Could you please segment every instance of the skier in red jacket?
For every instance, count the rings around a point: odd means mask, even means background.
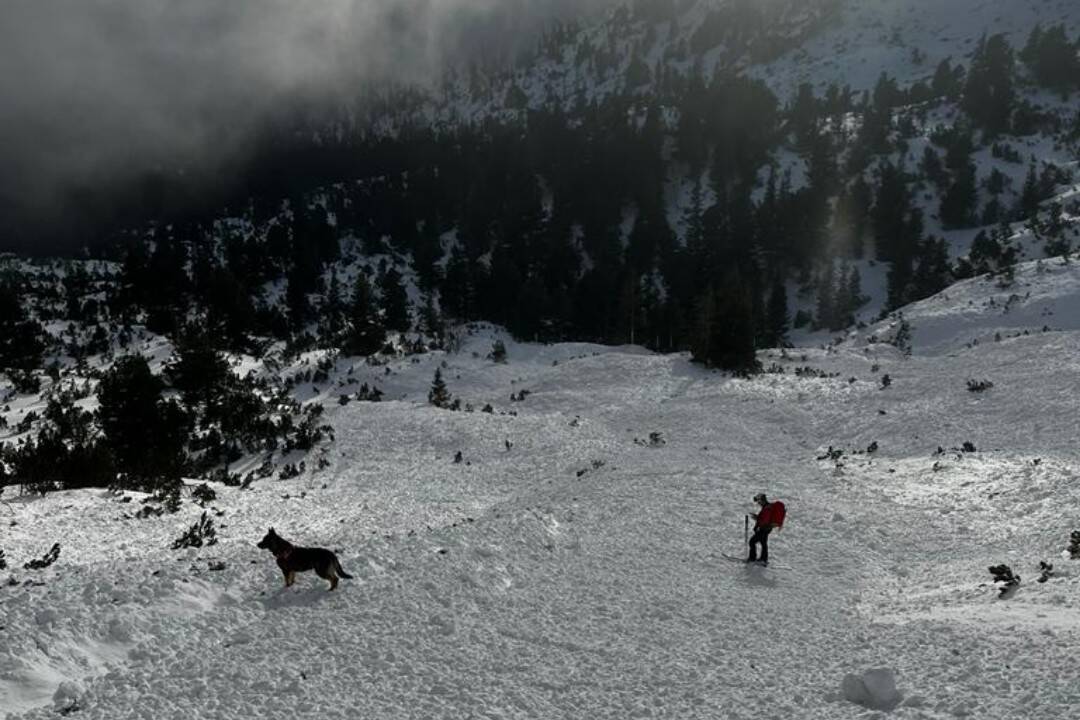
[[[751,514],[756,520],[754,532],[749,541],[749,555],[746,562],[758,562],[757,545],[761,545],[761,564],[768,565],[768,535],[774,529],[780,529],[784,522],[786,511],[784,504],[779,501],[769,502],[764,492],[754,496],[754,500],[762,507],[760,512]]]

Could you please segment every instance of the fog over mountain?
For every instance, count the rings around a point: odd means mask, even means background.
[[[356,0],[90,0],[74,3],[51,0],[13,0],[0,7],[0,192],[0,232],[2,245],[12,245],[11,235],[18,226],[21,246],[32,245],[35,224],[53,220],[87,188],[100,188],[141,172],[220,167],[242,153],[255,127],[288,100],[300,96],[307,105],[330,99],[356,99],[369,79],[422,82],[437,80],[448,62],[479,57],[492,60],[534,45],[536,30],[555,16],[592,10],[610,0]]]

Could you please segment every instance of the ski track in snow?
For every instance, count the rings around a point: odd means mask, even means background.
[[[1078,569],[1058,556],[1072,527],[1065,508],[1077,506],[1077,331],[1042,333],[946,351],[932,334],[927,351],[910,358],[857,337],[835,348],[768,354],[789,372],[740,381],[704,371],[678,356],[654,356],[633,348],[509,345],[511,362],[497,366],[481,359],[492,339],[489,330],[469,339],[463,353],[401,362],[388,377],[359,364],[353,382],[377,380],[403,401],[329,408],[338,436],[327,470],[288,481],[262,480],[247,491],[219,487],[219,545],[199,550],[166,550],[202,510],[188,501],[176,517],[121,520],[139,506],[94,490],[9,500],[2,544],[14,568],[60,540],[61,560],[46,571],[13,573],[45,584],[0,588],[0,706],[11,720],[54,717],[53,695],[66,680],[84,718],[740,718],[765,717],[864,718],[874,714],[840,698],[841,676],[877,666],[895,667],[906,701],[892,715],[903,718],[993,717],[1066,718],[1080,709],[1080,671],[1075,664]],[[310,572],[285,591],[271,556],[253,546],[270,524],[294,542],[335,548],[354,579],[332,594]],[[790,520],[770,545],[785,570],[738,567],[719,555],[742,552],[743,515],[762,488],[788,502]],[[449,389],[478,407],[486,401],[518,416],[445,412],[421,404],[436,363],[445,359]],[[911,312],[916,339],[922,316],[934,327],[967,307],[956,287]],[[1004,560],[1026,579],[1013,600],[999,601],[985,568]],[[1078,285],[1029,269],[1067,308]],[[1055,561],[1063,576],[1039,586],[1030,567],[1042,558]],[[986,376],[996,383],[986,394],[968,393],[965,379]],[[794,377],[796,365],[841,374],[829,379]],[[840,461],[816,460],[829,445],[849,451]],[[667,443],[653,448],[633,442],[659,431]],[[972,441],[980,452],[934,454]],[[523,403],[507,399],[522,388],[533,392]],[[854,454],[877,440],[878,452]],[[459,448],[468,464],[451,464]]]

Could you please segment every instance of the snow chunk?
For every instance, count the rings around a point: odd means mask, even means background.
[[[850,674],[845,675],[841,684],[841,690],[844,698],[851,702],[875,710],[889,711],[896,707],[904,696],[897,690],[894,670],[887,668],[876,668],[865,671],[862,675]]]
[[[80,702],[85,692],[81,685],[72,681],[65,681],[60,683],[52,698],[55,710],[63,712],[64,711],[69,712],[79,707]]]

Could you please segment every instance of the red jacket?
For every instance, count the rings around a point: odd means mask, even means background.
[[[773,525],[778,527],[782,527],[786,513],[786,509],[783,503],[779,501],[774,501],[763,507],[757,516],[756,527],[763,527]]]

